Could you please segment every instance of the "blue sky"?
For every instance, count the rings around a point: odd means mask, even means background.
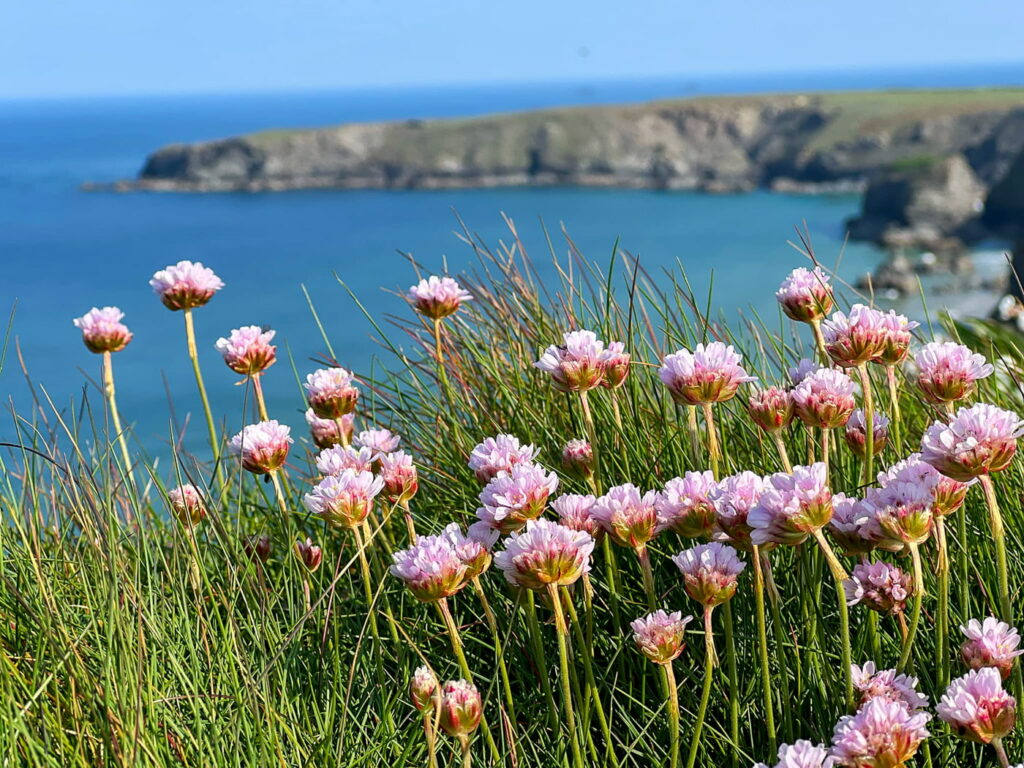
[[[674,0],[626,3],[603,0],[518,0],[502,3],[485,0],[363,0],[20,0],[6,0],[0,10],[0,97],[346,88],[365,86],[620,78],[1012,62],[1021,60],[1020,31],[1024,23],[1024,4],[1018,0],[717,0]]]

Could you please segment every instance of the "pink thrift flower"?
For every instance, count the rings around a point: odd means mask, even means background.
[[[190,483],[186,483],[173,489],[168,492],[168,500],[171,508],[177,518],[184,524],[197,525],[207,514],[207,509],[203,494],[196,486]]]
[[[718,486],[713,496],[716,512],[718,526],[733,545],[742,550],[749,550],[751,545],[750,538],[751,528],[748,522],[748,514],[757,504],[766,486],[766,479],[749,471],[744,472],[725,478]]]
[[[851,577],[843,585],[847,601],[851,606],[859,603],[883,615],[902,614],[906,604],[913,591],[911,576],[895,566],[882,562],[860,563],[852,570]]]
[[[448,735],[457,738],[464,737],[475,731],[481,721],[483,705],[481,697],[475,685],[464,680],[446,682],[441,690],[440,725]]]
[[[713,533],[716,521],[716,511],[712,498],[717,489],[717,484],[711,471],[702,472],[686,472],[683,478],[675,478],[668,481],[663,491],[657,495],[655,506],[658,517],[657,533],[670,529],[684,537],[693,538],[707,538]]]
[[[869,700],[855,715],[842,717],[834,729],[831,754],[837,765],[852,768],[900,768],[913,759],[920,745],[930,735],[926,727],[931,717],[929,713],[912,710],[900,701],[880,697]]]
[[[378,473],[384,484],[383,489],[383,495],[393,503],[407,503],[418,491],[418,473],[411,456],[402,451],[398,451],[382,455],[379,460]]]
[[[472,295],[461,287],[455,280],[449,277],[431,276],[410,287],[406,297],[418,312],[433,320],[439,320],[455,313],[463,302],[472,299]]]
[[[215,344],[216,350],[221,354],[226,365],[235,372],[245,376],[255,375],[267,369],[276,362],[276,347],[270,343],[275,335],[275,331],[269,330],[253,325],[232,330],[228,338],[219,338]]]
[[[125,314],[115,307],[105,307],[101,309],[94,307],[81,317],[73,320],[73,324],[82,331],[83,342],[90,351],[95,353],[116,352],[124,349],[134,336],[121,321]]]
[[[658,664],[669,664],[681,654],[685,647],[685,629],[693,617],[688,616],[684,618],[679,610],[670,614],[660,609],[633,621],[630,625],[634,633],[634,639],[640,651],[651,661]]]
[[[885,320],[882,312],[862,304],[854,304],[847,315],[838,311],[823,323],[822,328],[827,353],[837,365],[844,367],[854,367],[872,361],[882,353],[885,340]]]
[[[422,711],[428,708],[433,709],[435,705],[440,703],[439,690],[440,686],[437,678],[431,669],[424,665],[416,669],[410,682],[410,697],[416,709]]]
[[[315,445],[319,448],[324,449],[350,441],[353,433],[354,414],[348,414],[338,419],[323,419],[317,416],[310,407],[305,414],[305,418]]]
[[[877,477],[881,488],[896,480],[925,483],[931,487],[933,496],[932,512],[935,517],[947,516],[963,507],[969,487],[976,483],[976,479],[966,482],[960,482],[941,474],[930,464],[923,461],[920,453],[913,453],[884,472],[880,472]]]
[[[834,759],[828,755],[828,751],[824,746],[818,745],[806,740],[799,740],[791,745],[782,744],[778,751],[778,762],[771,768],[832,768],[835,764]],[[753,768],[769,768],[765,763],[758,763]]]
[[[691,598],[708,608],[721,604],[732,598],[738,586],[738,576],[746,566],[738,557],[735,549],[718,541],[695,546],[676,555],[672,559],[684,577],[684,586],[687,593]]]
[[[747,410],[753,422],[762,429],[770,433],[776,432],[788,426],[793,419],[794,409],[792,394],[779,387],[773,386],[765,389],[755,389],[747,404]]]
[[[846,555],[855,556],[867,554],[877,546],[878,540],[877,530],[869,524],[870,515],[865,509],[861,500],[838,493],[833,496],[833,515],[828,525],[828,531]]]
[[[832,495],[828,485],[826,467],[821,461],[809,466],[795,466],[792,474],[776,473],[769,478],[756,506],[748,513],[747,522],[751,527],[751,542],[758,545],[773,543],[794,546],[798,545],[829,522],[833,514]]]
[[[568,441],[563,448],[561,460],[565,470],[583,478],[589,478],[593,472],[594,455],[592,447],[588,441],[576,439]]]
[[[643,494],[631,483],[610,488],[605,494],[597,499],[592,514],[616,544],[637,549],[643,546],[657,534],[659,521],[656,509],[658,494],[653,491]]]
[[[516,465],[532,463],[540,451],[534,445],[523,445],[514,435],[500,434],[494,437],[489,437],[473,448],[469,458],[468,466],[474,473],[478,481],[485,484],[501,471],[508,472]]]
[[[927,709],[929,705],[928,699],[917,691],[918,681],[916,677],[900,674],[894,669],[878,671],[874,662],[868,660],[863,667],[855,664],[851,665],[851,674],[854,686],[860,696],[860,706],[872,699],[882,697],[904,703],[911,711]]]
[[[843,372],[836,369],[818,368],[805,376],[792,392],[795,413],[805,424],[814,427],[831,429],[841,427],[847,423],[856,406],[854,395],[855,387],[853,380]]]
[[[318,417],[325,419],[336,419],[352,413],[355,409],[359,396],[359,391],[354,384],[352,374],[343,368],[335,367],[326,369],[321,369],[307,375],[304,386],[310,407]]]
[[[416,599],[425,602],[432,602],[454,595],[466,585],[469,567],[460,555],[453,537],[447,531],[439,535],[421,536],[408,548],[392,554],[393,562],[389,569],[391,574],[403,581]]]
[[[810,374],[822,368],[815,359],[801,358],[796,365],[788,369],[788,374],[791,382],[794,387],[799,384]]]
[[[315,572],[320,567],[322,560],[322,548],[313,544],[311,539],[307,537],[305,542],[297,541],[294,546],[294,550],[296,557],[303,566],[311,573]]]
[[[1016,699],[1003,689],[1002,677],[998,669],[988,667],[971,671],[952,682],[936,707],[936,713],[961,738],[984,744],[990,744],[993,740],[1002,738],[1011,732],[1015,724],[1016,714]]]
[[[266,534],[258,535],[253,535],[247,536],[242,543],[243,549],[246,555],[250,560],[265,563],[268,561],[271,551],[271,543],[270,539]]]
[[[347,469],[338,474],[325,477],[313,488],[312,492],[304,495],[303,503],[308,511],[323,518],[326,523],[333,527],[355,528],[366,520],[372,508],[374,498],[382,491],[383,479],[375,478],[371,472]]]
[[[478,518],[504,533],[520,530],[527,521],[538,518],[543,513],[549,497],[557,488],[558,480],[555,474],[536,464],[517,464],[508,472],[500,472],[484,487],[479,496],[482,508],[477,510]]]
[[[551,501],[551,506],[558,516],[561,524],[571,529],[586,532],[598,543],[601,539],[605,532],[599,521],[594,517],[593,513],[597,500],[594,495],[564,494]]]
[[[353,442],[354,446],[370,449],[376,460],[380,455],[396,451],[401,443],[401,438],[389,430],[381,428],[362,431],[355,436]]]
[[[916,354],[914,361],[918,371],[917,384],[927,400],[937,404],[959,401],[968,397],[974,392],[977,380],[988,377],[994,370],[982,355],[975,353],[967,347],[953,342],[932,342],[927,344]]]
[[[630,354],[625,352],[623,343],[616,341],[609,343],[600,358],[604,370],[604,374],[601,384],[607,389],[617,389],[624,384],[629,372],[631,358]]]
[[[164,305],[171,310],[185,310],[205,305],[224,284],[214,272],[201,263],[183,260],[155,273],[149,283]]]
[[[892,366],[902,363],[907,357],[912,339],[911,331],[918,327],[918,323],[910,320],[905,316],[891,310],[887,313],[882,314],[882,340],[880,350],[874,361],[883,365]]]
[[[693,352],[683,349],[666,357],[658,375],[677,404],[696,405],[727,401],[733,397],[741,384],[755,381],[756,377],[749,376],[741,365],[742,357],[731,347],[718,341],[706,345],[698,344]]]
[[[229,441],[229,452],[240,457],[244,469],[255,474],[265,474],[279,469],[286,461],[292,440],[289,428],[275,420],[269,420],[246,426]]]
[[[864,511],[878,523],[883,539],[878,545],[896,552],[907,545],[923,543],[930,536],[933,526],[933,517],[931,509],[933,501],[932,487],[928,482],[894,480],[882,488],[869,488],[863,503]]]
[[[960,628],[966,639],[961,648],[962,658],[968,667],[975,670],[987,667],[992,667],[998,669],[1003,679],[1007,679],[1012,672],[1015,661],[1024,651],[1018,649],[1020,637],[1017,629],[991,616],[981,621],[972,619]]]
[[[492,560],[491,549],[499,538],[499,532],[492,529],[470,529],[467,535],[462,533],[460,526],[456,523],[451,523],[444,529],[443,533],[453,545],[458,556],[467,567],[464,581],[468,582],[484,573],[490,567]]]
[[[593,389],[602,383],[605,369],[603,361],[605,351],[603,342],[597,338],[594,332],[586,330],[565,333],[563,337],[563,345],[550,345],[540,359],[534,363],[535,367],[551,376],[553,385],[560,391],[574,391],[583,392]]]
[[[562,586],[572,584],[590,570],[590,557],[594,547],[594,541],[587,533],[575,530],[545,519],[530,520],[523,531],[511,534],[505,543],[505,549],[494,554],[494,563],[504,574],[510,584],[536,590],[545,590],[549,585]]]
[[[776,293],[776,297],[786,315],[796,321],[808,323],[818,321],[827,316],[833,306],[833,298],[828,276],[818,266],[811,271],[805,268],[794,269],[785,279]]]
[[[967,482],[981,475],[1003,470],[1011,463],[1017,448],[1016,441],[1024,432],[1024,424],[1016,413],[987,404],[978,404],[961,408],[949,424],[934,422],[922,437],[922,459],[943,474],[958,481]]]
[[[316,458],[316,466],[319,473],[324,476],[341,474],[345,470],[351,469],[357,471],[371,471],[373,463],[373,452],[367,448],[357,448],[339,445],[322,450]]]
[[[846,442],[856,456],[863,458],[866,454],[867,441],[866,434],[866,418],[863,409],[857,409],[852,414],[846,425],[845,434]],[[872,448],[873,456],[880,456],[887,443],[889,428],[889,419],[881,413],[875,413],[873,417],[873,435]]]

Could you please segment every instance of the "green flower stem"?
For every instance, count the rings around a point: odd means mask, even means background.
[[[470,736],[466,734],[460,734],[459,738],[462,760],[461,764],[463,768],[471,768],[472,763],[470,746],[471,742]]]
[[[737,768],[738,764],[739,736],[739,687],[734,625],[731,602],[726,602],[723,606],[723,619],[726,650],[726,667],[729,686],[729,722],[730,744],[730,762],[733,768]]]
[[[874,457],[874,407],[872,390],[870,378],[867,368],[867,363],[861,363],[857,368],[862,389],[863,407],[865,418],[865,455],[862,481],[864,485],[871,483],[874,477],[873,467]]]
[[[937,556],[935,571],[938,587],[938,605],[936,619],[936,651],[937,663],[936,676],[939,690],[944,690],[950,682],[949,655],[949,562],[944,520],[943,516],[934,519]]]
[[[697,417],[697,410],[696,406],[686,405],[687,419],[687,425],[691,443],[692,457],[694,461],[699,460],[701,451],[700,440]]]
[[[867,613],[867,641],[871,654],[871,658],[877,659],[881,657],[881,648],[878,630],[878,613],[870,609]]]
[[[968,534],[966,508],[959,510],[957,525],[957,536],[959,543],[957,555],[958,565],[959,598],[960,606],[960,619],[964,622],[968,621],[971,615],[970,604],[970,590],[969,567],[967,550]]]
[[[717,482],[720,476],[719,471],[720,450],[718,438],[714,420],[712,403],[704,403],[702,406],[705,419],[708,437],[708,454],[709,460],[715,481]]]
[[[845,699],[847,708],[852,708],[854,700],[852,674],[851,670],[852,656],[849,621],[849,615],[843,583],[849,577],[835,553],[823,535],[822,531],[819,529],[814,532],[814,536],[826,560],[833,578],[837,594],[837,606],[840,622],[841,664],[843,668],[845,687]]]
[[[387,702],[386,693],[387,689],[382,653],[382,645],[380,639],[375,606],[373,586],[374,581],[371,572],[365,549],[365,545],[358,527],[352,527],[351,530],[355,539],[356,546],[364,587],[368,619],[373,643],[373,653],[378,684],[380,691],[382,710],[385,714],[385,722],[390,731],[394,732],[394,725]]]
[[[644,588],[647,602],[647,606],[650,611],[654,611],[656,607],[656,595],[651,562],[649,552],[645,544],[641,544],[636,548],[636,552],[639,559],[642,571]]]
[[[825,341],[821,328],[821,319],[815,319],[809,322],[812,328],[816,346],[822,366],[830,366],[830,359],[827,353]]]
[[[1013,612],[1009,596],[1009,588],[1008,569],[1003,520],[998,504],[992,479],[990,475],[986,474],[979,477],[983,491],[989,516],[990,531],[995,549],[997,567],[998,589],[998,601],[1000,614],[1000,619],[1011,626],[1015,626]]]
[[[821,461],[825,464],[826,478],[826,482],[829,482],[830,474],[829,440],[830,434],[830,429],[826,428],[821,428]]]
[[[781,462],[785,472],[792,474],[792,464],[789,457],[781,431],[780,429],[772,432],[773,439],[777,448]]]
[[[892,428],[894,445],[897,456],[903,456],[903,446],[901,412],[899,402],[899,397],[895,366],[887,365],[886,370],[890,404],[890,424]]]
[[[1001,768],[1010,768],[1010,762],[1003,746],[1001,738],[994,738],[991,743],[993,748],[996,753],[999,764]]]
[[[124,465],[122,471],[126,479],[131,483],[133,478],[132,471],[132,463],[125,436],[121,423],[117,405],[112,363],[112,353],[106,350],[103,354],[103,389],[110,413],[112,422],[121,453]]]
[[[424,709],[423,714],[423,726],[428,755],[428,768],[438,768],[438,764],[436,754],[436,739],[434,723],[438,717],[439,699],[432,710],[428,709]]]
[[[752,549],[752,559],[754,571],[754,581],[755,611],[757,615],[757,622],[758,640],[766,725],[768,736],[768,753],[774,755],[777,751],[777,740],[774,717],[771,674],[769,660],[767,633],[767,622],[765,609],[764,578],[762,559],[759,549],[755,544]]]
[[[434,318],[432,324],[435,352],[435,357],[438,369],[438,377],[442,387],[442,390],[448,402],[451,403],[453,398],[447,374],[444,358],[441,327],[442,321],[440,318]]]
[[[251,376],[259,417],[261,421],[268,421],[269,417],[261,381],[261,373],[256,373]]]
[[[609,536],[605,535],[602,540],[602,549],[604,558],[609,594],[609,599],[612,616],[613,625],[617,638],[622,636],[622,625],[620,607],[619,588],[620,582],[617,565],[617,559]]]
[[[774,580],[771,564],[766,554],[762,553],[762,572],[764,576],[769,609],[771,613],[773,627],[777,649],[776,654],[779,671],[778,681],[780,688],[780,701],[787,703],[782,708],[784,736],[787,742],[792,742],[793,734],[790,702],[794,701],[790,692],[789,668],[786,649],[788,640],[781,612],[781,600],[779,592]],[[797,670],[799,675],[799,659],[797,659]]]
[[[568,730],[573,761],[575,768],[584,768],[583,759],[579,741],[572,699],[567,642],[568,631],[557,585],[548,584],[548,592],[554,612],[559,653],[560,679],[562,698],[562,706]]]
[[[193,317],[191,308],[186,308],[182,311],[184,316],[187,344],[187,350],[191,361],[205,416],[213,458],[215,465],[219,460],[219,439],[205,387],[199,363]]]
[[[290,515],[287,503],[281,483],[279,472],[275,470],[269,473],[271,477],[277,503],[283,519],[286,523],[290,520]]]
[[[668,694],[667,704],[669,723],[669,768],[677,768],[679,761],[679,748],[680,744],[679,731],[680,718],[678,696],[678,688],[671,661],[667,664],[661,665],[664,671],[666,687]]]
[[[910,624],[904,642],[897,670],[904,673],[911,665],[913,646],[919,623],[923,598],[925,590],[922,566],[918,544],[909,544],[909,548],[913,564],[913,575],[914,599]]]
[[[541,639],[539,623],[537,617],[534,596],[532,590],[524,590],[525,594],[524,609],[526,613],[529,634],[535,663],[538,668],[542,690],[547,704],[549,726],[553,732],[558,732],[558,713],[550,683],[550,677]]]
[[[478,576],[472,579],[473,586],[485,615],[485,619],[491,632],[493,642],[495,649],[495,655],[504,691],[506,708],[509,720],[513,725],[516,721],[515,706],[507,666],[505,662],[503,644],[496,617]]]
[[[686,768],[694,768],[700,749],[702,731],[710,697],[716,658],[712,625],[713,606],[705,606],[704,613],[705,661],[703,686],[694,724]]]
[[[590,405],[587,391],[580,391],[579,395],[585,430],[593,455],[593,475],[595,484],[600,476],[600,454],[597,439],[596,427]]]

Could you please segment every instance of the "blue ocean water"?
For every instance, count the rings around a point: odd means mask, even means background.
[[[654,275],[681,262],[697,292],[706,291],[714,273],[716,306],[729,313],[749,305],[770,310],[774,285],[802,258],[786,243],[805,220],[822,260],[833,261],[842,248],[843,220],[857,210],[856,196],[707,195],[642,191],[565,189],[509,189],[449,191],[314,191],[279,194],[167,195],[80,191],[83,181],[109,181],[135,175],[148,152],[169,142],[198,140],[275,127],[310,126],[346,121],[468,115],[554,105],[635,101],[698,93],[869,87],[1016,84],[1024,79],[1019,68],[839,74],[626,82],[319,93],[0,102],[0,314],[16,306],[12,338],[0,384],[16,408],[26,410],[32,402],[14,350],[14,341],[38,393],[65,411],[99,378],[99,358],[87,352],[70,320],[96,305],[120,305],[136,339],[114,359],[120,409],[142,443],[157,453],[169,432],[170,397],[176,424],[193,415],[186,444],[200,448],[205,434],[195,417],[198,398],[185,354],[181,315],[165,310],[146,285],[153,271],[180,259],[200,260],[214,268],[228,286],[196,316],[202,362],[214,407],[234,429],[243,422],[236,379],[212,348],[216,338],[243,324],[266,324],[277,330],[281,361],[264,377],[271,414],[304,432],[298,386],[287,357],[304,373],[325,349],[301,291],[306,285],[342,363],[366,372],[380,352],[370,326],[334,277],[342,279],[375,315],[409,311],[390,291],[407,288],[414,275],[399,251],[408,252],[429,269],[461,270],[475,262],[471,249],[456,238],[455,210],[484,241],[508,240],[501,212],[513,217],[533,258],[545,269],[548,260],[541,220],[555,233],[563,223],[585,255],[606,262],[616,239]],[[848,245],[844,257],[844,273],[854,276],[876,263],[882,255],[865,245]],[[0,441],[14,436],[10,417],[0,425]],[[568,247],[556,237],[556,247],[564,257]]]

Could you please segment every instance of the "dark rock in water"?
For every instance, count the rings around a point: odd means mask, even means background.
[[[857,282],[857,288],[863,290],[872,290],[879,293],[903,296],[916,292],[918,288],[918,279],[912,262],[907,256],[898,255],[888,259],[879,266],[872,275],[863,275]]]
[[[983,220],[989,229],[1005,237],[1016,239],[1024,237],[1024,150],[1016,157],[1006,174],[991,190],[986,201]]]

